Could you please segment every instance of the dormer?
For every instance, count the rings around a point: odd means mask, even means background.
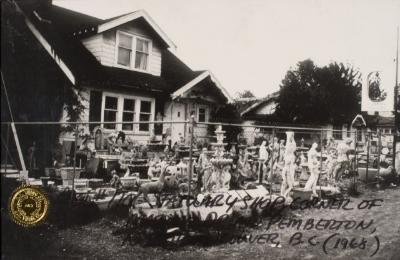
[[[73,32],[73,35],[80,38],[83,44],[96,58],[102,65],[120,68],[147,73],[158,76],[162,75],[161,74],[162,51],[165,49],[176,49],[175,45],[155,23],[145,11],[142,10],[106,20],[101,20],[98,25],[88,28],[83,28]]]

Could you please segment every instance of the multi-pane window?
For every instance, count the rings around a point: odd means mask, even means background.
[[[107,129],[111,129],[127,131],[149,131],[150,128],[148,124],[139,124],[141,125],[134,124],[134,122],[141,121],[148,121],[152,120],[153,113],[153,105],[154,101],[150,100],[144,100],[140,97],[127,97],[122,95],[108,94],[103,95],[103,110],[102,112],[103,116],[102,120],[104,122],[103,127]],[[111,122],[123,122],[119,124]]]
[[[199,108],[198,118],[198,122],[206,122],[206,109],[204,108]]]
[[[118,32],[117,37],[117,64],[122,66],[144,71],[148,71],[151,42],[148,40],[132,35],[126,33]]]
[[[119,32],[118,50],[118,54],[117,63],[121,65],[129,67],[131,63],[132,48],[133,38],[133,37],[126,34],[120,33]]]
[[[104,122],[116,122],[117,118],[118,108],[118,99],[119,98],[106,96],[105,98],[104,111]],[[110,129],[114,129],[116,128],[116,124],[108,123],[110,124],[104,124],[104,128]]]
[[[138,69],[143,70],[147,70],[149,53],[149,41],[137,38],[136,41],[136,47],[135,64],[135,68]]]
[[[357,133],[357,142],[362,142],[362,137],[363,131],[362,130],[358,130]]]
[[[123,109],[122,120],[124,122],[132,122],[134,121],[135,111],[135,100],[133,99],[124,99]],[[124,123],[126,124],[122,124],[122,130],[126,130],[131,131],[133,130],[133,124],[131,123]]]
[[[338,140],[342,140],[343,138],[343,131],[342,126],[333,126],[333,135],[334,139]]]
[[[139,121],[150,121],[151,115],[151,102],[147,101],[141,101],[140,110],[140,114]],[[149,124],[139,124],[139,131],[149,131]]]

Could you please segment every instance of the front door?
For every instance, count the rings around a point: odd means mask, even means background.
[[[172,145],[176,142],[180,143],[179,142],[180,136],[185,137],[185,124],[183,123],[173,123],[172,126],[171,130],[171,135]],[[185,104],[179,103],[174,103],[173,107],[172,116],[173,121],[184,121],[186,120],[185,115]]]

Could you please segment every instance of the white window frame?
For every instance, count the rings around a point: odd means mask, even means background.
[[[204,109],[205,111],[205,121],[200,123],[207,123],[209,121],[208,108],[205,106],[198,106],[197,111],[197,121],[200,122],[200,109]]]
[[[152,40],[142,36],[140,36],[130,33],[124,32],[126,31],[117,30],[116,32],[115,53],[115,60],[114,65],[117,67],[123,68],[127,69],[141,72],[150,73],[151,56],[152,52]],[[130,64],[129,66],[125,66],[118,63],[119,40],[119,39],[119,34],[124,34],[130,37],[132,37],[132,46],[131,50]],[[135,68],[136,52],[137,39],[140,39],[148,42],[149,43],[148,50],[148,57],[147,66],[146,70]]]
[[[138,100],[133,98],[131,98],[127,96],[126,96],[121,100],[122,104],[121,121],[123,121],[124,112],[125,113],[133,114],[133,121],[135,121],[135,117],[137,112],[136,109],[136,102],[138,102]],[[125,100],[133,100],[134,104],[134,110],[132,111],[129,110],[125,110],[124,106]],[[121,124],[121,130],[124,131],[134,131],[135,127],[134,123],[132,126],[132,130],[127,130],[123,129],[123,124]]]
[[[147,101],[151,102],[151,106],[150,121],[154,121],[155,113],[155,99],[150,97],[146,97],[130,95],[114,93],[107,92],[103,92],[102,98],[101,113],[101,127],[104,128],[104,121],[105,101],[106,97],[114,97],[118,98],[117,109],[118,107],[117,113],[116,122],[122,122],[123,116],[123,111],[124,113],[123,107],[124,99],[131,99],[135,100],[134,122],[138,122],[140,118],[140,109],[141,101]],[[116,129],[105,129],[105,131],[124,131],[125,133],[132,134],[134,133],[139,134],[149,134],[152,130],[153,126],[154,125],[150,124],[149,131],[139,131],[139,124],[133,124],[133,130],[122,130],[122,124],[116,124]]]
[[[343,132],[343,125],[339,126],[332,125],[334,126],[332,128],[333,132],[332,130],[332,135],[335,140],[343,140],[344,135]],[[340,139],[338,136],[336,135],[340,135]]]
[[[150,113],[148,112],[141,112],[141,110],[138,111],[138,121],[140,121],[140,117],[142,114],[149,115],[150,115],[149,120],[150,121],[152,121],[152,116],[154,119],[154,113],[152,107],[153,104],[151,102],[150,107]],[[143,99],[139,100],[140,105],[139,108],[140,110],[141,108],[141,102],[144,101],[150,101],[148,100]],[[140,124],[138,124],[138,131],[141,132],[149,132],[147,131],[141,131],[140,128]],[[149,131],[151,131],[152,127],[153,126],[149,125]]]
[[[119,106],[119,100],[118,96],[110,94],[111,95],[104,95],[103,93],[102,102],[101,119],[101,121],[104,122],[105,120],[104,121],[105,111],[107,110],[114,111],[116,110],[107,109],[105,107],[105,103],[106,97],[117,98],[117,104],[116,117],[115,122],[118,122]],[[113,129],[105,128],[106,129],[112,131],[118,129],[118,124],[115,124],[115,128]],[[103,123],[101,125],[102,128],[104,128],[104,125]]]

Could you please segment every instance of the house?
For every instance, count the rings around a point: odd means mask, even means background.
[[[17,1],[17,7],[25,17],[26,24],[36,38],[75,88],[79,90],[82,97],[81,101],[85,108],[81,118],[81,122],[99,122],[85,127],[84,131],[92,131],[96,127],[100,127],[106,134],[117,131],[123,131],[127,135],[140,142],[146,142],[154,129],[157,135],[166,134],[174,143],[181,136],[187,136],[189,131],[186,123],[192,115],[199,122],[208,122],[211,111],[220,105],[231,101],[231,97],[211,71],[194,71],[177,57],[175,44],[155,22],[146,11],[140,10],[104,20],[53,5],[49,0]],[[199,125],[196,129],[195,135],[199,138],[207,136],[207,127]],[[151,124],[134,124],[134,122],[167,121],[160,129]],[[73,136],[69,133],[65,133],[60,137],[67,140]],[[66,121],[66,114],[59,120]],[[175,121],[182,123],[171,123]]]
[[[276,106],[276,101],[279,94],[278,91],[270,94],[265,97],[260,99],[247,101],[248,106],[240,105],[244,108],[240,113],[243,121],[242,124],[245,125],[269,125],[273,122],[274,114]],[[243,134],[247,141],[251,143],[254,141],[254,133],[256,129],[255,127],[243,127]]]
[[[336,140],[340,141],[349,138],[357,140],[357,145],[362,148],[366,143],[368,131],[376,132],[379,130],[382,137],[382,145],[391,148],[393,141],[392,131],[394,127],[394,117],[377,115],[369,115],[364,113],[361,115],[356,115],[353,121],[337,125],[332,124],[318,125],[302,125],[296,124],[296,127],[314,128],[327,129],[323,133],[323,139],[328,139],[332,137]],[[256,131],[256,127],[248,127],[252,125],[279,125],[276,120],[274,114],[276,106],[276,101],[279,95],[279,90],[255,102],[245,108],[241,113],[243,124],[247,127],[243,127],[244,137],[251,143],[254,139],[254,132]],[[303,138],[309,145],[315,138],[319,139],[320,132],[315,130],[313,134],[310,130],[310,134]],[[291,125],[287,125],[287,128],[290,129]],[[357,130],[357,136],[355,136],[355,130]],[[270,129],[265,131],[271,133]],[[279,137],[283,138],[284,134]]]

